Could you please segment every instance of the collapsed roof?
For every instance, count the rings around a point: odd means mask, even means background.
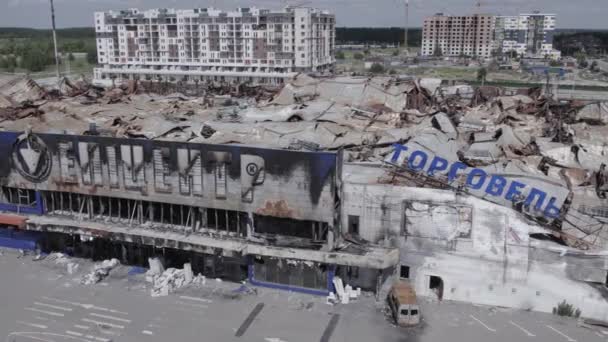
[[[452,162],[459,161],[485,170],[489,173],[526,178],[528,182],[538,181],[555,186],[567,205],[560,219],[549,224],[569,242],[581,248],[608,247],[608,203],[605,198],[608,191],[608,149],[608,103],[557,103],[541,96],[538,89],[509,94],[503,89],[492,87],[473,88],[467,85],[443,85],[439,79],[404,79],[393,77],[342,77],[317,79],[304,75],[299,75],[274,93],[270,89],[224,85],[208,85],[196,90],[199,96],[187,96],[185,92],[160,95],[147,92],[150,88],[133,81],[120,87],[105,89],[94,87],[84,80],[63,82],[59,92],[47,92],[27,77],[0,79],[0,129],[14,131],[30,129],[35,132],[109,135],[121,137],[228,144],[240,144],[285,149],[343,150],[346,162],[382,162],[396,143],[415,144]]]

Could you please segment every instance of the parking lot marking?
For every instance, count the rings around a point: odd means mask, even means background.
[[[178,304],[190,307],[203,309],[207,309],[209,306],[204,304],[200,304],[184,302],[185,301],[176,301],[176,304]]]
[[[560,335],[567,339],[567,341],[572,342],[577,342],[576,340],[566,335],[553,327],[549,325],[546,325],[548,328],[554,331]]]
[[[260,313],[264,306],[264,303],[258,303],[254,308],[248,316],[244,321],[237,331],[235,335],[237,337],[242,337],[245,332],[251,324],[257,315]]]
[[[153,335],[155,334],[151,331],[147,330],[143,330],[142,333],[148,335]]]
[[[120,329],[124,329],[124,326],[116,324],[106,322],[91,320],[92,319],[83,318],[82,321],[89,323],[93,323],[99,326],[99,325],[103,325],[108,326],[114,328]]]
[[[194,297],[186,296],[179,296],[179,298],[184,299],[196,301],[208,303],[212,303],[212,300],[207,299],[203,298]]]
[[[473,315],[469,315],[469,316],[480,324],[488,330],[492,332],[496,332],[496,330],[492,328],[491,328],[484,323],[480,320],[474,316]]]
[[[531,333],[527,330],[519,325],[512,321],[509,323],[518,328],[522,331],[528,336],[531,337],[535,337],[535,335]]]
[[[46,300],[53,301],[59,303],[68,304],[90,310],[95,310],[108,312],[116,314],[128,315],[128,313],[108,308],[96,306],[92,304],[88,304],[75,302],[44,296],[42,298]]]
[[[17,323],[41,329],[46,329],[49,328],[45,325],[32,323],[30,322],[21,321],[17,321]]]
[[[334,314],[330,320],[326,328],[321,337],[320,342],[329,342],[330,339],[338,323],[340,316],[339,314]]]
[[[58,317],[62,317],[66,316],[62,313],[59,313],[55,312],[47,311],[35,308],[26,307],[25,310],[32,311],[49,315]]]
[[[82,325],[79,325],[77,324],[73,326],[75,327],[75,328],[83,330],[89,330],[90,328],[90,327]]]
[[[59,306],[47,304],[48,303],[34,302],[34,305],[42,306],[45,307],[58,310],[63,311],[71,312],[72,310],[71,308],[67,308]]]
[[[131,323],[131,320],[107,315],[100,314],[94,313],[90,313],[90,315],[95,317],[108,319],[126,323]]]

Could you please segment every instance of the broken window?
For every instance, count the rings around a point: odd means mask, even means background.
[[[234,211],[208,209],[186,205],[117,198],[64,192],[54,192],[44,191],[42,195],[45,207],[50,214],[74,217],[75,214],[82,219],[96,219],[113,222],[119,222],[130,225],[137,224],[146,224],[166,226],[183,230],[191,230],[196,231],[206,225],[211,229],[223,230],[242,236],[246,233],[247,213]],[[35,199],[35,192],[31,189],[30,199]],[[9,196],[16,196],[16,188],[14,194]]]
[[[348,233],[353,236],[359,236],[359,216],[348,215]]]
[[[34,190],[6,187],[2,186],[0,193],[0,203],[15,204],[25,206],[36,206],[36,195]]]
[[[257,256],[254,260],[254,276],[256,280],[265,282],[282,284],[302,288],[320,289],[327,290],[327,267],[322,264],[285,259]]]
[[[318,241],[326,241],[328,227],[327,223],[303,220],[298,220],[287,218],[283,218],[271,216],[267,216],[254,214],[254,225],[256,233],[275,235],[279,235],[302,238]]]
[[[405,279],[409,279],[410,267],[406,265],[401,265],[400,268],[400,278]]]

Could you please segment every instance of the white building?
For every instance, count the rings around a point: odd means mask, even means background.
[[[211,8],[183,10],[169,9],[154,9],[143,11],[132,9],[121,11],[95,12],[99,69],[95,69],[95,80],[105,84],[112,79],[120,80],[137,78],[152,80],[203,82],[207,81],[246,82],[277,84],[299,72],[321,72],[329,69],[334,65],[335,31],[335,15],[318,9],[288,7],[279,11],[254,8],[239,8],[235,11],[227,12]]]
[[[556,25],[556,14],[544,14],[536,12],[535,13],[521,14],[518,16],[500,16],[496,17],[496,38],[497,46],[502,48],[503,52],[515,51],[520,55],[540,56],[541,57],[548,56],[553,59],[557,59],[561,57],[561,52],[553,49],[553,41]]]

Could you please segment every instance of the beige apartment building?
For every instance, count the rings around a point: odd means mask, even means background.
[[[478,14],[463,16],[450,16],[440,13],[433,16],[426,18],[423,25],[423,37],[421,49],[422,56],[467,56],[490,57],[494,48],[494,40],[495,18],[492,14]]]

